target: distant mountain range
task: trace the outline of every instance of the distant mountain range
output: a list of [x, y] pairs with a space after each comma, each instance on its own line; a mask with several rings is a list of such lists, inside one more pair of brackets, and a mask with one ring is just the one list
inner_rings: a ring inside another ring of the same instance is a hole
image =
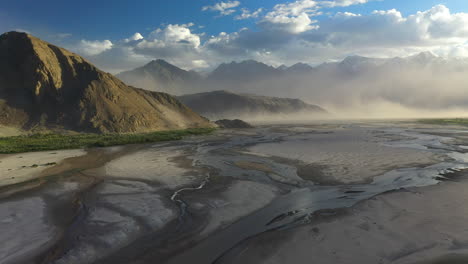
[[226, 63], [221, 64], [208, 75], [207, 79], [210, 80], [225, 82], [228, 81], [239, 81], [239, 79], [246, 81], [256, 80], [264, 78], [268, 78], [275, 75], [279, 74], [284, 71], [270, 66], [263, 63], [252, 60], [247, 60], [247, 61]]
[[327, 112], [319, 106], [308, 104], [301, 100], [297, 99], [283, 98], [263, 96], [248, 94], [241, 94], [225, 91], [215, 91], [186, 95], [177, 97], [179, 100], [202, 115], [213, 120], [222, 119], [234, 119], [239, 118], [247, 120], [276, 118], [275, 119], [288, 117], [291, 118], [300, 118], [306, 116], [309, 118], [314, 117], [323, 117], [327, 115]]
[[453, 70], [457, 67], [462, 66], [468, 71], [468, 60], [460, 59], [447, 59], [436, 56], [430, 52], [423, 52], [416, 55], [402, 58], [398, 57], [385, 59], [379, 58], [371, 58], [359, 56], [349, 56], [340, 62], [330, 63], [325, 63], [320, 65], [315, 68], [317, 72], [325, 72], [334, 71], [338, 73], [358, 76], [366, 72], [379, 71], [388, 71], [392, 72], [395, 71], [408, 70], [416, 68], [430, 68], [444, 70]]
[[[178, 69], [166, 62], [159, 64], [171, 69], [172, 79], [183, 81], [170, 81], [168, 85], [160, 81], [156, 84], [149, 82], [139, 86], [146, 89], [161, 91], [177, 95], [190, 94], [224, 90], [240, 94], [253, 94], [287, 98], [298, 98], [304, 101], [323, 106], [348, 115], [350, 110], [360, 111], [359, 115], [366, 116], [370, 104], [373, 108], [381, 105], [401, 107], [402, 112], [406, 109], [423, 110], [442, 110], [468, 107], [468, 97], [464, 95], [465, 86], [468, 81], [468, 58], [445, 58], [437, 56], [428, 51], [407, 57], [383, 58], [371, 58], [359, 56], [350, 56], [341, 61], [325, 63], [316, 66], [300, 63], [290, 66], [273, 67], [264, 63], [251, 60], [221, 64], [211, 72], [202, 75]], [[158, 80], [162, 78], [158, 72], [153, 72], [153, 79]], [[383, 111], [390, 114], [395, 112], [381, 108], [376, 111]], [[133, 85], [129, 77], [121, 77], [125, 81]], [[151, 63], [143, 68], [150, 68]]]
[[424, 52], [413, 56], [402, 58], [398, 57], [386, 59], [361, 57], [362, 56], [350, 56], [339, 62], [326, 63], [313, 67], [304, 63], [298, 63], [288, 67], [284, 65], [277, 67], [270, 66], [261, 62], [249, 60], [239, 62], [223, 63], [209, 73], [204, 76], [196, 72], [183, 70], [163, 60], [155, 60], [139, 68], [117, 74], [118, 78], [131, 85], [149, 90], [165, 92], [178, 95], [223, 89], [235, 92], [255, 92], [255, 89], [251, 89], [253, 84], [267, 80], [301, 77], [305, 75], [311, 77], [320, 83], [324, 76], [332, 76], [343, 79], [358, 77], [363, 74], [374, 72], [386, 72], [403, 71], [418, 68], [430, 68], [434, 70], [449, 71], [468, 71], [468, 60], [460, 59], [454, 59], [450, 60], [438, 57], [429, 52]]
[[[25, 33], [9, 32], [0, 36], [0, 125], [15, 127], [24, 129], [41, 128], [55, 128], [78, 131], [99, 132], [142, 132], [158, 130], [179, 129], [191, 127], [202, 127], [213, 126], [209, 122], [168, 94], [148, 91], [128, 86], [112, 75], [102, 71], [81, 57], [66, 50], [53, 45]], [[164, 65], [164, 69], [170, 67], [170, 65]], [[172, 78], [167, 80], [172, 83]]]
[[148, 90], [164, 92], [176, 95], [180, 95], [202, 91], [207, 91], [219, 89], [224, 85], [232, 86], [231, 83], [241, 83], [252, 82], [273, 77], [302, 74], [313, 72], [315, 68], [303, 63], [298, 63], [289, 67], [283, 65], [277, 68], [252, 60], [248, 60], [240, 62], [223, 63], [211, 72], [205, 75], [192, 71], [187, 71], [177, 67], [163, 60], [154, 60], [143, 66], [129, 71], [121, 72], [115, 76], [130, 85], [143, 88]]

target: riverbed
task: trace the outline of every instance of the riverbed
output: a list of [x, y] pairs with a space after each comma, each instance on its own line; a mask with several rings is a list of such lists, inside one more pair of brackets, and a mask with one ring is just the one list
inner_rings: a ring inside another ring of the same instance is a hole
[[[187, 138], [181, 141], [98, 149], [0, 155], [0, 263], [293, 263], [308, 263], [314, 258], [320, 263], [429, 263], [440, 258], [463, 258], [468, 252], [468, 244], [462, 239], [468, 227], [462, 201], [468, 200], [462, 191], [466, 183], [464, 177], [468, 164], [468, 131], [461, 127], [430, 126], [404, 121], [387, 122], [319, 123], [284, 125], [262, 125], [252, 129], [218, 130], [214, 135]], [[360, 249], [364, 254], [352, 254]]]

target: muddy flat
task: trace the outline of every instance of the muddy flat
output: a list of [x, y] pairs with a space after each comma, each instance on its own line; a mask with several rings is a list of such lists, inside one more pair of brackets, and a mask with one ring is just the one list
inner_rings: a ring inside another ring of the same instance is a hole
[[468, 223], [464, 206], [468, 201], [463, 190], [467, 188], [464, 170], [468, 168], [468, 155], [464, 144], [467, 134], [463, 128], [401, 123], [367, 123], [264, 125], [251, 129], [221, 130], [211, 135], [187, 138], [181, 141], [122, 147], [27, 153], [0, 156], [0, 263], [296, 263], [310, 263], [311, 258], [320, 263], [436, 263], [450, 259], [464, 259], [468, 252], [468, 244], [465, 240]]

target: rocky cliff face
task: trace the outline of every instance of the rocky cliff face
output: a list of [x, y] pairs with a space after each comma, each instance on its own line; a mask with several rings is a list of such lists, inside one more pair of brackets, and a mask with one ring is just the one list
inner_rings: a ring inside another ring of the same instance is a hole
[[0, 124], [28, 129], [36, 127], [57, 127], [79, 131], [102, 132], [144, 132], [149, 131], [212, 126], [209, 122], [168, 94], [147, 91], [128, 86], [112, 75], [101, 71], [81, 57], [64, 49], [57, 47], [25, 33], [9, 32], [0, 36]]

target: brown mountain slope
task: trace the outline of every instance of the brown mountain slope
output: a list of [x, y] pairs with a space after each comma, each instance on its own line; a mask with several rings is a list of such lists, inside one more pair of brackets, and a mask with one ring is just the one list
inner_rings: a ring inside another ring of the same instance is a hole
[[159, 130], [180, 129], [191, 127], [208, 127], [213, 125], [209, 121], [194, 112], [170, 95], [163, 93], [152, 92], [128, 86], [112, 75], [101, 71], [81, 57], [64, 49], [57, 47], [25, 33], [9, 32], [0, 36], [0, 124], [28, 129], [36, 127], [56, 127], [79, 131], [104, 132], [142, 132]]
[[222, 90], [216, 91], [179, 96], [178, 99], [185, 104], [199, 113], [213, 120], [220, 119], [234, 119], [238, 118], [250, 121], [258, 119], [264, 120], [273, 119], [309, 118], [322, 118], [328, 115], [327, 111], [318, 106], [309, 104], [299, 99], [262, 96], [250, 94], [241, 94]]

